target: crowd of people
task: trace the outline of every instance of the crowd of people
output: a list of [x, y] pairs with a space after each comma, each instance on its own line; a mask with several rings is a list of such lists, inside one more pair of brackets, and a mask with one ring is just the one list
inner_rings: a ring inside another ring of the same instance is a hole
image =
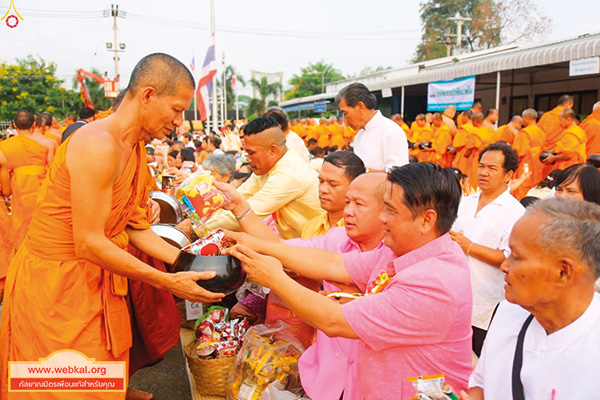
[[[62, 125], [48, 113], [17, 112], [13, 121], [14, 136], [0, 143], [0, 189], [7, 202], [0, 202], [0, 290], [4, 290], [0, 332], [0, 398], [38, 398], [36, 393], [9, 392], [8, 362], [37, 361], [60, 349], [73, 349], [99, 361], [125, 361], [131, 373], [158, 360], [178, 339], [178, 318], [172, 295], [195, 302], [218, 303], [224, 295], [203, 290], [195, 281], [213, 278], [213, 273], [166, 272], [180, 252], [149, 229], [159, 221], [159, 206], [148, 195], [167, 175], [179, 186], [198, 174], [209, 173], [230, 202], [200, 227], [187, 219], [177, 226], [191, 238], [222, 227], [233, 246], [225, 251], [241, 260], [255, 289], [242, 288], [230, 313], [256, 323], [284, 321], [306, 349], [298, 363], [302, 387], [310, 399], [409, 399], [417, 392], [407, 378], [442, 374], [461, 399], [592, 399], [600, 392], [592, 363], [600, 353], [600, 295], [594, 292], [600, 269], [600, 101], [581, 123], [573, 110], [573, 97], [561, 96], [558, 106], [542, 115], [530, 108], [497, 129], [498, 109], [483, 113], [480, 102], [458, 115], [451, 105], [443, 113], [419, 114], [409, 126], [399, 114], [387, 119], [377, 108], [375, 96], [360, 82], [344, 87], [335, 99], [343, 118], [291, 120], [281, 107], [270, 107], [256, 120], [228, 121], [216, 132], [183, 130], [182, 112], [190, 106], [195, 84], [185, 65], [163, 53], [145, 56], [133, 70], [128, 88], [117, 98], [111, 110], [101, 113], [85, 108]], [[160, 315], [163, 331], [145, 332], [145, 319]], [[149, 357], [150, 339], [161, 342], [159, 356]], [[124, 393], [93, 393], [98, 398], [124, 398]], [[140, 295], [161, 297], [161, 302], [139, 302]], [[129, 390], [128, 398], [150, 398], [148, 394]], [[61, 398], [61, 393], [48, 393], [49, 398]]]

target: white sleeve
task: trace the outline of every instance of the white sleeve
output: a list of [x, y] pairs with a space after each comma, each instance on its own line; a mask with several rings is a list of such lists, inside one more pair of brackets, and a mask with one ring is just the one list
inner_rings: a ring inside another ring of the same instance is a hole
[[381, 145], [383, 146], [382, 152], [383, 156], [384, 169], [387, 171], [393, 166], [401, 166], [408, 163], [408, 146], [405, 132], [398, 125], [398, 129], [386, 129], [384, 135]]

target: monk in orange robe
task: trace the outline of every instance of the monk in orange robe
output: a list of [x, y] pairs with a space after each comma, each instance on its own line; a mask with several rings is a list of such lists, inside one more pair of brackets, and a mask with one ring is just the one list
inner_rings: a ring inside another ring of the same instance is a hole
[[54, 392], [9, 392], [8, 363], [12, 361], [37, 361], [59, 350], [72, 349], [97, 362], [124, 362], [126, 369], [132, 337], [126, 301], [128, 278], [140, 280], [191, 301], [202, 302], [217, 302], [224, 296], [205, 291], [195, 281], [215, 277], [213, 272], [181, 272], [174, 275], [159, 271], [140, 261], [126, 251], [128, 243], [151, 256], [172, 264], [178, 256], [179, 250], [168, 244], [150, 230], [142, 207], [146, 202], [146, 157], [142, 141], [148, 139], [162, 139], [176, 126], [182, 125], [182, 112], [191, 104], [195, 86], [193, 78], [184, 64], [165, 54], [153, 54], [143, 58], [133, 70], [125, 98], [116, 113], [102, 120], [84, 126], [59, 148], [40, 192], [30, 231], [8, 268], [0, 332], [0, 398], [5, 399], [123, 399], [126, 392], [96, 392], [76, 393]]
[[0, 196], [0, 304], [2, 304], [3, 295], [6, 273], [7, 275], [8, 266], [12, 258], [14, 250], [13, 251], [12, 231], [12, 224], [11, 217], [8, 212], [4, 199]]
[[433, 125], [434, 131], [432, 143], [432, 149], [435, 155], [432, 161], [433, 162], [443, 167], [450, 167], [452, 163], [451, 155], [448, 152], [448, 148], [452, 143], [452, 135], [449, 127], [444, 124], [442, 114], [438, 113], [433, 113]]
[[411, 155], [416, 156], [419, 162], [431, 162], [435, 159], [435, 154], [433, 151], [421, 150], [419, 144], [424, 143], [431, 143], [433, 140], [433, 132], [426, 120], [426, 116], [423, 114], [418, 114], [413, 123], [414, 127], [412, 130], [412, 141], [415, 145], [415, 149], [411, 150]]
[[[35, 207], [37, 196], [46, 174], [47, 166], [52, 162], [57, 145], [54, 141], [46, 137], [39, 131], [35, 132], [35, 116], [28, 111], [22, 110], [15, 115], [14, 123], [19, 134], [0, 143], [0, 184], [2, 188], [2, 194], [7, 197], [12, 195], [11, 205], [12, 209], [12, 239], [15, 252], [23, 241], [28, 230]], [[0, 275], [0, 281], [4, 278]], [[38, 117], [38, 121], [43, 120]]]
[[600, 102], [596, 102], [593, 107], [593, 111], [579, 126], [585, 131], [587, 136], [586, 153], [588, 157], [595, 154], [600, 154]]
[[[461, 113], [457, 119], [457, 128], [459, 128], [463, 125], [467, 123], [471, 122], [471, 117], [466, 115], [463, 111], [463, 113]], [[469, 111], [471, 112], [471, 115], [475, 113], [481, 113], [483, 110], [481, 102], [475, 102]]]
[[456, 110], [455, 106], [451, 105], [450, 105], [445, 108], [445, 109], [442, 115], [443, 121], [446, 126], [450, 129], [453, 138], [457, 131], [457, 127], [455, 121], [454, 123], [454, 118], [456, 115]]
[[578, 120], [575, 112], [571, 109], [564, 109], [560, 114], [559, 122], [564, 130], [562, 135], [555, 148], [556, 155], [549, 155], [543, 162], [549, 165], [555, 162], [555, 169], [565, 170], [569, 166], [586, 162], [586, 147], [587, 137], [585, 131], [577, 125]]
[[514, 141], [514, 139], [517, 134], [521, 129], [523, 125], [523, 120], [519, 115], [514, 116], [508, 124], [500, 126], [497, 130], [498, 135], [500, 140], [512, 145]]
[[472, 111], [466, 111], [461, 114], [468, 119], [468, 122], [461, 125], [458, 129], [456, 134], [453, 139], [452, 148], [449, 152], [454, 158], [453, 164], [455, 168], [459, 169], [461, 173], [465, 174], [467, 167], [467, 158], [465, 154], [467, 150], [465, 146], [468, 138], [472, 131], [475, 129], [471, 121], [472, 115]]
[[482, 126], [484, 122], [484, 117], [482, 113], [475, 113], [472, 118], [473, 130], [468, 137], [465, 146], [466, 150], [465, 155], [467, 158], [465, 175], [467, 175], [471, 184], [471, 187], [477, 189], [478, 183], [479, 153], [488, 145], [498, 141], [497, 132], [492, 128]]
[[536, 125], [537, 115], [536, 110], [528, 109], [523, 112], [522, 117], [523, 123], [525, 127], [518, 132], [514, 140], [513, 146], [519, 158], [519, 166], [516, 173], [516, 179], [528, 174], [530, 175], [513, 194], [519, 200], [527, 195], [529, 191], [544, 179], [543, 171], [544, 166], [539, 159], [542, 147], [545, 141], [545, 133]]
[[411, 140], [410, 139], [410, 130], [409, 126], [405, 123], [404, 119], [399, 115], [401, 114], [394, 114], [390, 119], [396, 123], [402, 128], [406, 135], [407, 139]]
[[[559, 121], [561, 112], [566, 109], [572, 109], [574, 102], [572, 97], [568, 95], [564, 95], [559, 98], [557, 107], [543, 114], [539, 119], [538, 126], [546, 133], [546, 139], [542, 151], [556, 151], [557, 142], [561, 139], [564, 130]], [[546, 164], [544, 170], [544, 176], [547, 176], [552, 170], [557, 169], [557, 164]]]
[[499, 116], [499, 112], [498, 109], [494, 108], [489, 108], [488, 111], [483, 123], [483, 127], [491, 128], [495, 129], [495, 125], [498, 120]]

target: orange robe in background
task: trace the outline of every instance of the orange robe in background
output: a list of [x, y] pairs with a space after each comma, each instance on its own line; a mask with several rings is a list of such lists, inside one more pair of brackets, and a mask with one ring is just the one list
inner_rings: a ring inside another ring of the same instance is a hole
[[50, 129], [46, 131], [44, 135], [45, 136], [56, 141], [58, 145], [60, 145], [62, 140], [62, 132], [58, 131], [60, 130], [52, 129]]
[[497, 133], [499, 136], [499, 140], [507, 143], [512, 145], [514, 141], [515, 137], [515, 135], [511, 128], [507, 125], [502, 125], [497, 129]]
[[[132, 338], [130, 319], [126, 298], [128, 291], [126, 279], [76, 256], [73, 238], [70, 179], [65, 160], [67, 145], [59, 148], [40, 192], [38, 204], [27, 237], [12, 261], [7, 276], [0, 334], [0, 398], [5, 399], [124, 399], [124, 392], [109, 393], [105, 392], [70, 393], [13, 393], [7, 398], [8, 361], [36, 361], [58, 350], [73, 349], [99, 361], [117, 361], [128, 362]], [[146, 197], [147, 167], [144, 146], [140, 143], [133, 151], [122, 173], [113, 187], [112, 208], [105, 229], [105, 236], [124, 251], [128, 246], [127, 225], [139, 229], [149, 229], [145, 211]]]
[[12, 235], [15, 251], [19, 248], [29, 228], [31, 219], [34, 212], [38, 193], [46, 176], [47, 158], [48, 149], [36, 141], [24, 135], [17, 135], [0, 143], [0, 150], [7, 158], [9, 167], [12, 172], [11, 182], [12, 192], [11, 208], [12, 226]]
[[345, 139], [349, 142], [353, 140], [358, 132], [358, 131], [349, 126], [345, 126], [344, 129], [344, 133], [343, 135]]
[[431, 129], [428, 125], [422, 127], [416, 126], [412, 133], [412, 140], [416, 147], [411, 151], [411, 155], [415, 155], [420, 162], [432, 162], [435, 158], [435, 152], [429, 151], [422, 151], [418, 149], [418, 144], [424, 142], [433, 142], [433, 133]]
[[587, 137], [585, 132], [581, 127], [574, 125], [564, 130], [561, 138], [556, 145], [555, 151], [558, 153], [568, 154], [570, 158], [566, 160], [560, 160], [555, 163], [557, 169], [563, 170], [573, 165], [587, 162], [586, 161], [586, 147]]
[[[562, 136], [564, 129], [560, 126], [559, 117], [564, 108], [561, 107], [555, 107], [555, 108], [543, 114], [537, 124], [546, 134], [546, 139], [542, 151], [556, 151], [556, 145]], [[551, 172], [557, 168], [557, 163], [544, 166], [544, 176], [547, 176]]]
[[404, 122], [401, 126], [401, 127], [405, 133], [407, 137], [408, 140], [410, 134], [410, 130], [409, 126], [405, 123]]
[[307, 136], [307, 127], [300, 124], [298, 124], [292, 126], [292, 131], [294, 131], [297, 135], [303, 139]]
[[588, 116], [579, 126], [585, 131], [587, 136], [586, 153], [588, 157], [595, 154], [600, 154], [600, 111], [596, 111]]
[[483, 127], [478, 127], [473, 129], [467, 140], [465, 147], [467, 150], [472, 149], [471, 153], [467, 159], [466, 166], [467, 171], [463, 173], [469, 177], [470, 183], [472, 188], [477, 189], [478, 187], [478, 178], [479, 156], [482, 150], [487, 146], [493, 143], [497, 142], [497, 133], [493, 128]]
[[0, 303], [2, 303], [2, 294], [5, 284], [5, 280], [9, 264], [14, 253], [12, 235], [12, 222], [5, 203], [2, 197], [0, 197]]
[[517, 154], [519, 159], [519, 166], [516, 173], [516, 179], [525, 174], [525, 163], [531, 174], [530, 178], [519, 187], [513, 195], [519, 200], [527, 195], [527, 193], [544, 179], [544, 165], [539, 159], [542, 147], [545, 141], [545, 132], [536, 125], [529, 125], [518, 132], [514, 141], [513, 147]]
[[432, 162], [433, 162], [445, 168], [452, 165], [452, 159], [451, 155], [447, 153], [447, 149], [452, 143], [452, 136], [451, 131], [449, 127], [445, 125], [441, 125], [440, 127], [435, 130], [432, 146], [435, 152], [435, 156]]
[[469, 121], [468, 123], [464, 124], [458, 129], [456, 134], [453, 139], [453, 147], [458, 148], [463, 147], [456, 152], [454, 159], [454, 167], [460, 170], [464, 174], [466, 174], [467, 166], [467, 158], [464, 156], [467, 150], [466, 145], [468, 137], [475, 128]]

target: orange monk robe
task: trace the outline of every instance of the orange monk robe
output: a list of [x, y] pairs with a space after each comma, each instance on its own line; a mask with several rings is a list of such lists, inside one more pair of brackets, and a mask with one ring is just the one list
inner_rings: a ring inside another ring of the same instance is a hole
[[[126, 279], [77, 257], [73, 238], [70, 179], [65, 160], [66, 146], [60, 146], [39, 194], [37, 207], [26, 239], [12, 261], [7, 275], [0, 333], [0, 398], [8, 400], [17, 399], [124, 399], [124, 392], [89, 392], [82, 394], [27, 392], [8, 396], [7, 367], [9, 361], [36, 361], [58, 350], [73, 349], [96, 361], [127, 362], [132, 341], [130, 319], [125, 297], [128, 292]], [[113, 187], [111, 212], [105, 226], [105, 236], [121, 249], [128, 247], [127, 225], [137, 229], [150, 229], [142, 205], [146, 205], [146, 157], [143, 144], [139, 144], [134, 150], [123, 171]]]
[[409, 132], [407, 135], [407, 139], [413, 142], [414, 142], [413, 137], [415, 137], [415, 133], [420, 130], [420, 129], [416, 121], [413, 121], [410, 126]]
[[[546, 133], [546, 139], [542, 151], [556, 151], [556, 146], [562, 135], [564, 130], [560, 125], [559, 118], [560, 114], [563, 110], [563, 108], [558, 106], [542, 115], [537, 125]], [[544, 176], [547, 176], [551, 172], [557, 168], [558, 163], [543, 166], [544, 168]]]
[[452, 165], [452, 160], [451, 155], [447, 153], [447, 149], [452, 143], [452, 136], [451, 131], [449, 127], [445, 125], [441, 125], [439, 128], [435, 129], [434, 138], [433, 136], [432, 146], [435, 152], [435, 156], [432, 162], [433, 162], [443, 167], [448, 167]]
[[1, 196], [0, 198], [0, 303], [2, 303], [2, 294], [5, 284], [5, 280], [9, 264], [14, 253], [12, 235], [12, 222], [5, 203]]
[[344, 127], [344, 133], [343, 135], [345, 139], [349, 142], [353, 140], [358, 132], [358, 131], [347, 125], [345, 126]]
[[57, 144], [60, 145], [62, 140], [62, 132], [60, 132], [60, 130], [51, 128], [46, 131], [44, 135], [45, 136], [56, 141]]
[[531, 173], [530, 178], [521, 185], [513, 195], [519, 200], [527, 195], [528, 192], [544, 179], [544, 165], [539, 159], [542, 147], [545, 141], [545, 132], [535, 125], [530, 125], [520, 130], [515, 137], [513, 147], [517, 154], [519, 159], [519, 164], [515, 178], [519, 178], [526, 173], [526, 169], [525, 164], [527, 164], [527, 168]]
[[465, 146], [466, 146], [467, 140], [472, 131], [476, 128], [469, 122], [464, 124], [458, 129], [456, 134], [453, 139], [453, 148], [460, 148], [456, 153], [454, 159], [454, 167], [460, 170], [464, 175], [467, 168], [467, 158], [464, 156], [467, 150]]
[[328, 131], [326, 129], [324, 132], [320, 134], [317, 145], [322, 148], [329, 147], [331, 144], [330, 136]]
[[292, 130], [300, 137], [303, 139], [307, 136], [307, 127], [301, 124], [297, 124], [292, 126]]
[[600, 111], [596, 111], [588, 116], [579, 126], [586, 132], [587, 138], [586, 149], [586, 153], [588, 157], [595, 154], [600, 154]]
[[307, 134], [305, 138], [306, 142], [307, 142], [311, 139], [316, 139], [318, 138], [318, 134], [316, 129], [316, 126], [307, 126], [306, 130]]
[[21, 245], [29, 228], [31, 219], [35, 208], [37, 196], [43, 181], [46, 176], [47, 156], [48, 149], [35, 140], [23, 135], [17, 135], [0, 143], [0, 150], [7, 158], [9, 168], [12, 172], [11, 182], [12, 192], [11, 208], [12, 226], [12, 235], [15, 251]]
[[331, 138], [330, 144], [333, 148], [333, 146], [338, 146], [338, 150], [342, 150], [342, 149], [347, 143], [346, 139], [341, 135], [336, 135]]
[[410, 130], [409, 126], [405, 123], [404, 122], [401, 126], [401, 127], [405, 133], [407, 137], [408, 138], [410, 134]]
[[462, 113], [460, 113], [457, 118], [457, 123], [456, 121], [457, 129], [463, 126], [464, 125], [469, 123], [469, 119], [465, 117], [464, 118]]
[[418, 144], [424, 142], [433, 142], [433, 133], [431, 129], [427, 124], [422, 127], [416, 126], [413, 132], [413, 141], [416, 147], [411, 151], [411, 155], [415, 155], [420, 162], [432, 162], [435, 158], [435, 152], [429, 151], [422, 151], [418, 149]]
[[503, 141], [507, 143], [512, 145], [514, 141], [515, 137], [515, 133], [513, 131], [509, 126], [510, 125], [502, 125], [497, 129], [497, 133], [500, 141]]
[[570, 156], [570, 158], [565, 160], [560, 160], [556, 162], [556, 169], [560, 169], [563, 170], [569, 167], [569, 166], [586, 162], [586, 147], [587, 137], [585, 132], [581, 127], [574, 125], [565, 130], [561, 138], [557, 143], [555, 151], [560, 154], [566, 154]]
[[471, 187], [478, 189], [478, 179], [479, 157], [482, 150], [487, 146], [493, 143], [497, 142], [497, 134], [494, 129], [486, 127], [478, 127], [473, 129], [467, 140], [465, 147], [467, 150], [472, 150], [466, 162], [466, 172], [462, 172], [469, 177]]
[[344, 131], [343, 127], [337, 124], [338, 123], [334, 123], [330, 125], [327, 128], [331, 137], [338, 136], [343, 136]]

